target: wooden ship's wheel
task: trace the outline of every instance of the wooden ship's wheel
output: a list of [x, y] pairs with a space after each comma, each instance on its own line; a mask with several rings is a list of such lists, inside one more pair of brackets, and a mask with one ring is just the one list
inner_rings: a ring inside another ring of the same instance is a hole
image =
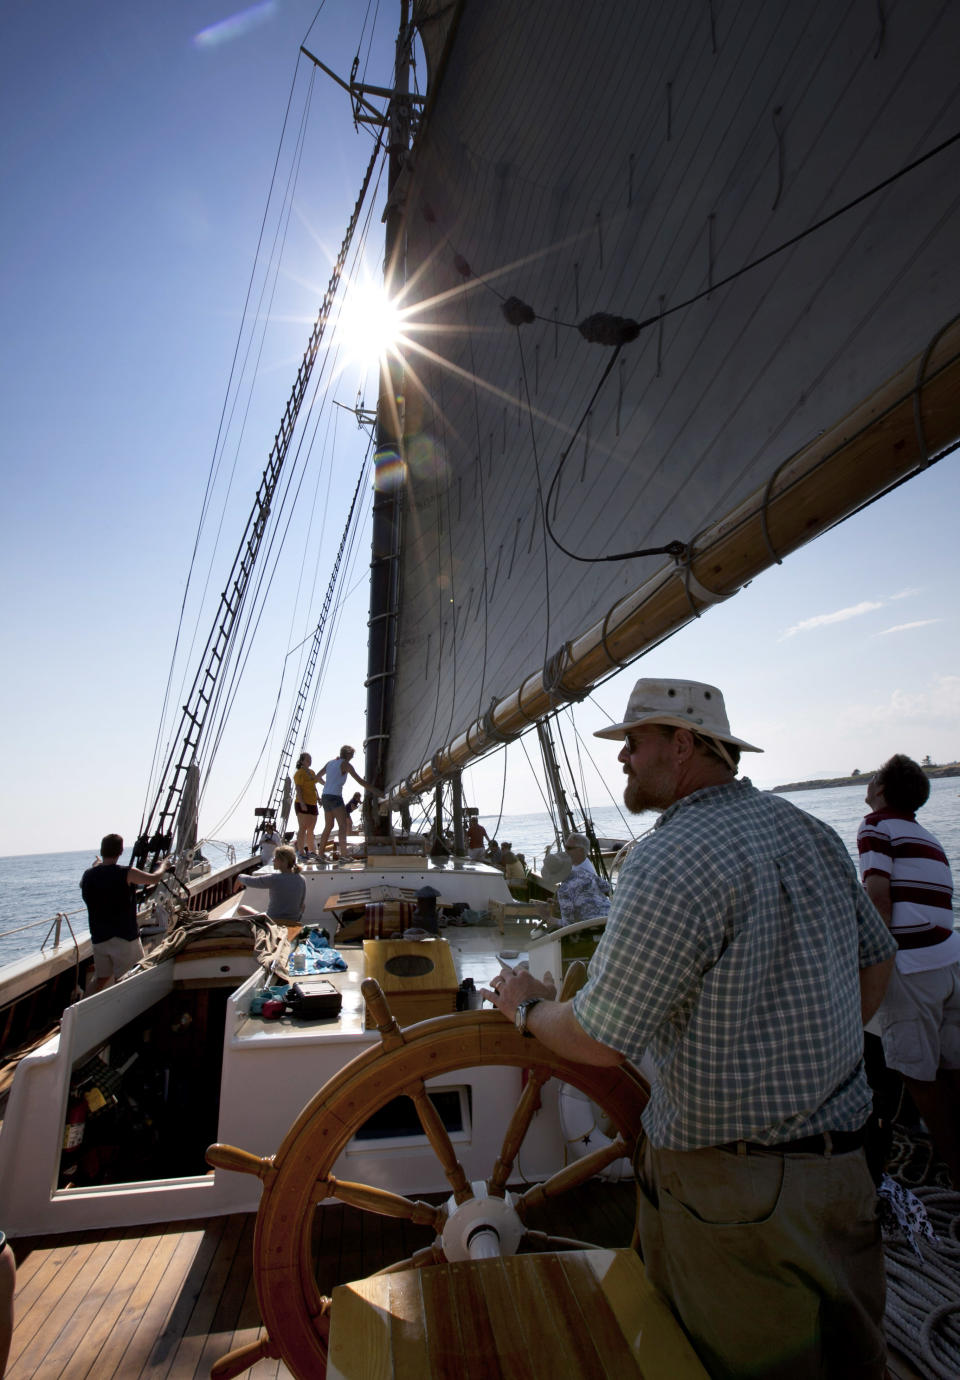
[[[537, 1041], [523, 1036], [495, 1010], [478, 1010], [432, 1019], [400, 1030], [376, 981], [366, 979], [361, 989], [380, 1034], [380, 1044], [359, 1055], [324, 1085], [302, 1112], [273, 1156], [261, 1157], [218, 1143], [206, 1151], [210, 1165], [257, 1175], [264, 1183], [252, 1247], [254, 1276], [265, 1332], [260, 1339], [221, 1358], [212, 1369], [214, 1380], [229, 1380], [264, 1357], [281, 1358], [296, 1376], [315, 1380], [326, 1372], [330, 1301], [318, 1291], [311, 1240], [314, 1211], [318, 1203], [329, 1197], [358, 1208], [431, 1226], [437, 1234], [432, 1245], [379, 1273], [498, 1254], [513, 1255], [523, 1243], [536, 1250], [584, 1249], [591, 1243], [560, 1239], [526, 1229], [530, 1209], [583, 1183], [622, 1156], [632, 1156], [650, 1089], [641, 1075], [628, 1063], [606, 1068], [577, 1064], [552, 1053]], [[336, 1180], [330, 1171], [352, 1136], [372, 1114], [402, 1093], [411, 1098], [424, 1131], [452, 1188], [446, 1204], [437, 1207], [367, 1185]], [[528, 1079], [508, 1125], [498, 1157], [487, 1180], [470, 1184], [423, 1080], [485, 1064], [528, 1069]], [[506, 1187], [544, 1086], [554, 1076], [590, 1095], [618, 1131], [610, 1143], [520, 1194], [512, 1195]], [[570, 969], [560, 999], [569, 999], [586, 976], [582, 963]]]

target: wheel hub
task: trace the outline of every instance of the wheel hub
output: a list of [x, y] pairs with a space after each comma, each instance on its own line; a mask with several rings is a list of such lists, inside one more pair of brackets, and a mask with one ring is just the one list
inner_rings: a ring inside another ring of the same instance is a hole
[[489, 1195], [485, 1181], [472, 1182], [473, 1198], [459, 1204], [451, 1197], [447, 1205], [448, 1215], [441, 1237], [444, 1253], [449, 1261], [467, 1260], [477, 1253], [469, 1248], [481, 1233], [492, 1233], [499, 1240], [499, 1255], [514, 1255], [526, 1230], [516, 1211], [512, 1195], [508, 1191], [503, 1198]]

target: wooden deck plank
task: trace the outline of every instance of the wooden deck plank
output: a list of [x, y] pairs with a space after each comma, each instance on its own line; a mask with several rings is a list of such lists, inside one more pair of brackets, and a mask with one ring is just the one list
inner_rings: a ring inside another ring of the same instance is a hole
[[[168, 1224], [152, 1230], [145, 1228], [129, 1270], [128, 1288], [123, 1296], [119, 1313], [114, 1319], [95, 1357], [91, 1357], [85, 1347], [78, 1355], [76, 1375], [98, 1380], [121, 1373], [126, 1353], [168, 1273], [176, 1274], [175, 1260], [178, 1248], [185, 1254], [182, 1231]], [[75, 1380], [72, 1368], [63, 1380]]]
[[204, 1291], [210, 1269], [226, 1232], [238, 1236], [240, 1228], [235, 1218], [204, 1219], [204, 1230], [162, 1332], [151, 1351], [142, 1373], [159, 1379], [171, 1374], [179, 1376], [173, 1364], [180, 1346], [190, 1324], [199, 1299]]
[[162, 1362], [157, 1358], [155, 1374], [158, 1378], [170, 1375], [180, 1380], [196, 1375], [201, 1355], [221, 1297], [226, 1285], [245, 1223], [245, 1215], [235, 1215], [225, 1219], [225, 1226], [203, 1268], [199, 1264], [204, 1251], [198, 1252], [191, 1288], [183, 1292], [178, 1302], [180, 1326], [174, 1344]]
[[204, 1380], [209, 1376], [211, 1366], [222, 1355], [233, 1348], [233, 1339], [242, 1310], [248, 1285], [251, 1281], [253, 1268], [252, 1249], [255, 1219], [251, 1216], [245, 1220], [224, 1286], [217, 1301], [216, 1308], [197, 1360], [194, 1374]]
[[[251, 1271], [247, 1280], [244, 1295], [233, 1333], [229, 1341], [219, 1355], [224, 1355], [259, 1339], [263, 1331], [259, 1306], [256, 1295], [255, 1282]], [[248, 1373], [252, 1380], [275, 1380], [278, 1364], [277, 1360], [264, 1360], [251, 1367]]]
[[[20, 1263], [16, 1301], [16, 1323], [7, 1380], [156, 1380], [208, 1374], [212, 1360], [259, 1337], [262, 1328], [251, 1271], [252, 1214], [101, 1233], [17, 1240], [13, 1244]], [[397, 1219], [378, 1217], [333, 1205], [317, 1213], [318, 1277], [322, 1291], [331, 1294], [334, 1284], [364, 1277], [407, 1256], [431, 1239], [431, 1232]], [[623, 1245], [629, 1238], [634, 1201], [632, 1184], [586, 1190], [590, 1205], [571, 1194], [552, 1216], [531, 1225], [563, 1235], [586, 1235], [601, 1245]], [[287, 1366], [276, 1360], [263, 1360], [249, 1371], [250, 1380], [294, 1380]], [[892, 1380], [920, 1380], [915, 1368], [896, 1354], [889, 1363]], [[75, 1350], [64, 1359], [70, 1337]]]
[[73, 1380], [84, 1377], [90, 1368], [86, 1361], [86, 1354], [98, 1352], [105, 1342], [111, 1325], [118, 1315], [118, 1308], [130, 1291], [128, 1277], [136, 1268], [134, 1261], [139, 1243], [136, 1237], [127, 1237], [119, 1242], [96, 1274], [91, 1271], [86, 1290], [72, 1316], [44, 1357], [44, 1372], [51, 1377], [65, 1377], [72, 1369]]
[[82, 1340], [82, 1333], [73, 1333], [74, 1315], [102, 1270], [109, 1270], [111, 1259], [120, 1244], [117, 1239], [89, 1241], [80, 1245], [69, 1260], [70, 1269], [59, 1292], [58, 1305], [55, 1312], [50, 1312], [43, 1303], [36, 1312], [45, 1312], [41, 1325], [36, 1327], [31, 1338], [19, 1353], [7, 1373], [11, 1380], [23, 1380], [42, 1374], [57, 1376], [60, 1366], [50, 1370], [47, 1365], [48, 1353], [59, 1354], [62, 1347], [61, 1338], [65, 1332]]
[[180, 1317], [185, 1310], [180, 1307], [181, 1294], [190, 1287], [198, 1256], [205, 1251], [212, 1253], [211, 1236], [223, 1230], [226, 1219], [202, 1219], [195, 1222], [181, 1223], [170, 1234], [175, 1244], [172, 1254], [168, 1255], [161, 1245], [155, 1252], [140, 1282], [138, 1297], [146, 1296], [143, 1312], [128, 1338], [123, 1352], [112, 1371], [104, 1371], [104, 1375], [130, 1380], [134, 1377], [156, 1375], [179, 1335]]
[[24, 1285], [21, 1280], [18, 1264], [16, 1299], [16, 1324], [8, 1364], [10, 1369], [47, 1318], [47, 1299], [50, 1292], [58, 1292], [63, 1283], [58, 1284], [58, 1277], [62, 1269], [66, 1279], [72, 1271], [71, 1262], [79, 1247], [73, 1242], [61, 1244], [48, 1252], [37, 1250], [30, 1252], [35, 1267]]

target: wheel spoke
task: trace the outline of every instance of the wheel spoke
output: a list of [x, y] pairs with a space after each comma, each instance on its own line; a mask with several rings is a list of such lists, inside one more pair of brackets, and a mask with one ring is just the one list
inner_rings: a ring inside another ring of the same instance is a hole
[[317, 1184], [318, 1202], [327, 1197], [333, 1197], [353, 1207], [431, 1227], [438, 1234], [442, 1231], [447, 1215], [445, 1207], [438, 1207], [365, 1184], [340, 1180], [331, 1175]]
[[573, 960], [567, 970], [557, 999], [562, 1002], [570, 1000], [585, 983], [587, 979], [587, 967], [581, 960]]
[[367, 1007], [380, 1035], [383, 1048], [388, 1051], [402, 1045], [403, 1039], [399, 1026], [390, 1009], [383, 992], [375, 979], [367, 978], [361, 984], [361, 991]]
[[215, 1361], [210, 1372], [212, 1380], [233, 1380], [248, 1370], [261, 1359], [278, 1359], [281, 1355], [280, 1347], [271, 1341], [265, 1331], [259, 1339], [234, 1350]]
[[536, 1185], [519, 1197], [515, 1204], [517, 1211], [523, 1221], [528, 1210], [541, 1204], [547, 1199], [571, 1190], [603, 1170], [616, 1160], [629, 1154], [628, 1147], [623, 1138], [619, 1137], [610, 1144], [565, 1167], [541, 1184]]
[[501, 1150], [488, 1183], [488, 1190], [491, 1196], [504, 1197], [508, 1179], [513, 1167], [516, 1156], [528, 1130], [534, 1114], [539, 1108], [541, 1090], [552, 1075], [548, 1067], [536, 1066], [528, 1070], [528, 1080], [507, 1129]]
[[457, 1158], [451, 1141], [441, 1118], [421, 1081], [405, 1090], [413, 1102], [422, 1127], [437, 1157], [452, 1188], [455, 1201], [459, 1204], [473, 1197], [473, 1192], [464, 1170]]

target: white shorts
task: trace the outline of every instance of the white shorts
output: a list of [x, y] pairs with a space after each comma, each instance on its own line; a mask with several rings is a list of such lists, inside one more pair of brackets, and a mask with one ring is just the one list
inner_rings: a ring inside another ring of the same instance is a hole
[[470, 848], [468, 851], [470, 860], [482, 861], [484, 856], [484, 851], [483, 846], [479, 848]]
[[116, 980], [139, 962], [145, 956], [140, 939], [129, 941], [118, 938], [112, 938], [108, 940], [93, 944], [94, 971], [96, 978], [112, 978]]
[[913, 1079], [934, 1082], [939, 1069], [960, 1069], [960, 961], [940, 968], [905, 974], [894, 971], [878, 1015], [885, 1059], [888, 1066]]

